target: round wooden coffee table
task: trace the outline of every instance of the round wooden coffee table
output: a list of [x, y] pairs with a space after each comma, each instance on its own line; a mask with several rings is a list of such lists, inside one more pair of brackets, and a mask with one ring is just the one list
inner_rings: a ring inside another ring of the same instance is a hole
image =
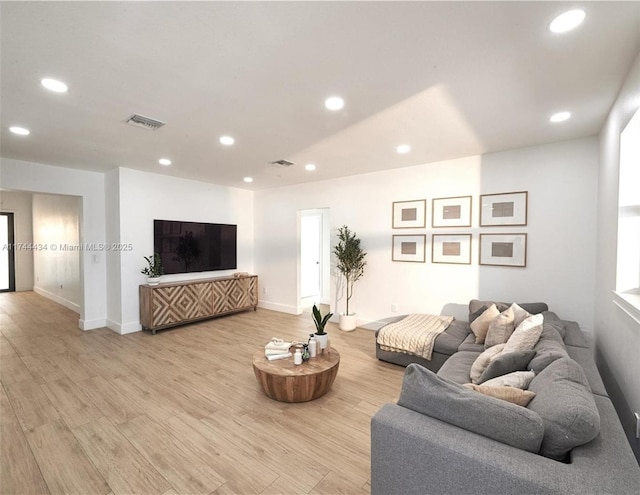
[[253, 355], [253, 369], [258, 382], [267, 396], [275, 400], [292, 403], [309, 401], [320, 397], [329, 391], [336, 377], [339, 365], [340, 357], [339, 353], [333, 348], [326, 348], [323, 353], [299, 365], [294, 365], [293, 357], [272, 361], [267, 360], [262, 349]]

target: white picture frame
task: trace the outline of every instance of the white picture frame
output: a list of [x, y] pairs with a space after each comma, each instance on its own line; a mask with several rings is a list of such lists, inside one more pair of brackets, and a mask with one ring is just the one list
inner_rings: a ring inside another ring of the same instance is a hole
[[472, 211], [472, 196], [460, 196], [458, 197], [436, 198], [432, 199], [432, 228], [457, 227], [471, 227]]
[[426, 199], [420, 199], [422, 200], [403, 201], [393, 202], [392, 207], [392, 229], [426, 228]]
[[392, 261], [399, 262], [411, 262], [424, 263], [425, 261], [426, 245], [426, 234], [419, 234], [417, 235], [392, 235]]
[[494, 194], [485, 194], [480, 196], [480, 227], [493, 226], [527, 226], [528, 192], [526, 191]]
[[480, 234], [479, 261], [480, 265], [485, 265], [515, 267], [526, 267], [527, 259], [527, 233], [511, 233], [509, 234]]
[[471, 246], [472, 234], [432, 234], [432, 263], [455, 264], [471, 264]]

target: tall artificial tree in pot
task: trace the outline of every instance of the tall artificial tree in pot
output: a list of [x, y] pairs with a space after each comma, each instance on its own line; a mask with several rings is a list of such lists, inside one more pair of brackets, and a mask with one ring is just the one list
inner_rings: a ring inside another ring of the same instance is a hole
[[348, 331], [356, 328], [356, 314], [350, 313], [349, 306], [350, 301], [353, 294], [353, 284], [362, 277], [366, 263], [364, 259], [367, 253], [360, 246], [361, 240], [357, 237], [356, 233], [351, 231], [347, 226], [343, 226], [338, 229], [338, 242], [333, 251], [337, 261], [336, 268], [341, 273], [345, 280], [346, 296], [346, 313], [340, 314], [339, 329]]

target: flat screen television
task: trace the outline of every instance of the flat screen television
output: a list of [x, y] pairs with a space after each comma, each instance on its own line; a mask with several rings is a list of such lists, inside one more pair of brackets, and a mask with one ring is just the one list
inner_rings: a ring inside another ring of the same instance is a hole
[[154, 220], [154, 251], [160, 255], [165, 274], [172, 274], [233, 269], [237, 269], [237, 225], [163, 220]]

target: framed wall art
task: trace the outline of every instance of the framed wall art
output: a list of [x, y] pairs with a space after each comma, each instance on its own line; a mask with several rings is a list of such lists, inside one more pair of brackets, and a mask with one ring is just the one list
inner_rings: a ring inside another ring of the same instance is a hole
[[527, 213], [528, 191], [496, 194], [488, 194], [480, 196], [480, 226], [522, 226], [527, 225]]
[[420, 235], [392, 235], [392, 261], [407, 262], [414, 262], [425, 263], [426, 235], [422, 234]]
[[527, 239], [527, 234], [522, 233], [516, 234], [480, 234], [480, 265], [508, 266], [513, 267], [526, 267]]
[[392, 210], [392, 228], [396, 229], [407, 228], [426, 228], [426, 199], [419, 200], [394, 202], [393, 201]]
[[471, 234], [432, 234], [432, 263], [471, 264]]
[[459, 196], [461, 197], [437, 198], [432, 200], [432, 228], [449, 227], [471, 227], [472, 196]]

